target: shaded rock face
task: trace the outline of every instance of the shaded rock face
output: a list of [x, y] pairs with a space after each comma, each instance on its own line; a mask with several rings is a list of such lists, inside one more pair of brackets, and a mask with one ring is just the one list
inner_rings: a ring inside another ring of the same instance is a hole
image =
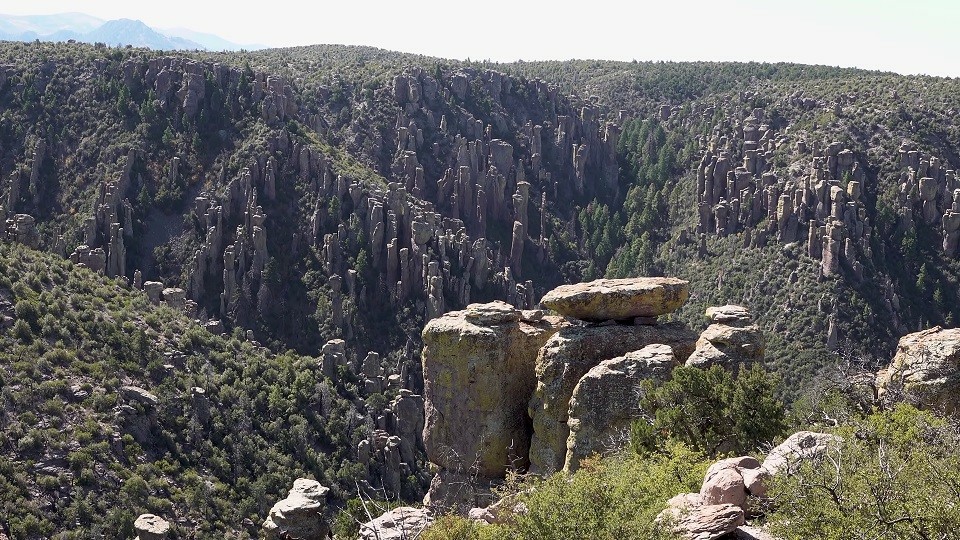
[[461, 472], [440, 469], [432, 479], [426, 496], [423, 501], [424, 505], [430, 508], [439, 508], [445, 510], [451, 510], [462, 513], [473, 507], [484, 507], [493, 503], [496, 499], [493, 488], [499, 479], [492, 479], [475, 475], [469, 471]]
[[617, 320], [638, 317], [654, 317], [673, 312], [684, 304], [689, 296], [688, 282], [675, 278], [659, 278], [644, 277], [621, 279], [600, 279], [591, 282], [560, 286], [547, 293], [541, 300], [541, 305], [566, 316], [589, 321]]
[[538, 350], [556, 330], [561, 321], [550, 317], [534, 322], [520, 321], [520, 311], [501, 301], [488, 304], [468, 306], [466, 310], [448, 313], [429, 322], [422, 332], [424, 344], [422, 359], [424, 379], [425, 420], [423, 438], [428, 460], [442, 468], [456, 472], [472, 472], [486, 478], [502, 478], [509, 468], [526, 469], [531, 430], [525, 407], [536, 384], [534, 368]]
[[266, 540], [279, 540], [285, 538], [296, 538], [302, 540], [325, 540], [329, 532], [329, 527], [323, 517], [323, 513], [327, 495], [330, 490], [314, 480], [300, 478], [295, 481], [293, 487], [286, 498], [278, 502], [272, 507], [266, 520], [263, 525], [263, 535]]
[[151, 514], [142, 514], [134, 521], [134, 530], [137, 535], [137, 540], [165, 540], [168, 536], [170, 530], [170, 526], [169, 522], [158, 516]]
[[808, 460], [818, 459], [843, 441], [840, 437], [830, 434], [805, 431], [800, 431], [792, 435], [770, 452], [764, 461], [762, 466], [765, 471], [772, 475], [787, 474], [792, 474], [803, 461]]
[[960, 409], [960, 329], [944, 329], [938, 327], [907, 335], [901, 338], [898, 344], [896, 353], [889, 367], [878, 374], [877, 383], [881, 399], [888, 401], [904, 399], [920, 407], [941, 410], [948, 414], [956, 414]]
[[655, 344], [616, 358], [603, 361], [589, 370], [579, 381], [574, 389], [569, 404], [567, 425], [570, 431], [567, 441], [564, 471], [570, 473], [578, 469], [581, 461], [592, 454], [622, 448], [628, 437], [630, 425], [639, 415], [639, 386], [645, 380], [663, 382], [669, 379], [671, 371], [678, 364], [673, 351], [669, 345]]
[[360, 540], [402, 540], [416, 538], [433, 522], [433, 517], [425, 508], [399, 507], [386, 513], [375, 519], [361, 525], [359, 535]]
[[694, 349], [696, 334], [681, 323], [668, 323], [663, 325], [641, 326], [614, 325], [610, 326], [571, 326], [560, 329], [539, 351], [536, 362], [536, 388], [529, 404], [529, 414], [532, 419], [534, 433], [530, 445], [531, 473], [547, 474], [563, 469], [566, 458], [569, 429], [567, 424], [569, 404], [577, 384], [592, 368], [605, 360], [612, 359], [654, 344], [668, 345], [679, 362], [685, 360]]

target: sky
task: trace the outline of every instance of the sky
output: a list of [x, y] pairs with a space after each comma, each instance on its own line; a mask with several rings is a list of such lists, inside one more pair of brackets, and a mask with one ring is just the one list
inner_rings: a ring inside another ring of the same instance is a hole
[[580, 59], [694, 61], [782, 61], [960, 77], [960, 0], [617, 0], [562, 1], [488, 0], [373, 1], [369, 0], [271, 0], [267, 2], [184, 0], [141, 1], [137, 0], [0, 0], [0, 13], [17, 15], [80, 12], [105, 19], [136, 18], [155, 28], [181, 27], [214, 34], [237, 43], [287, 46], [329, 43], [364, 45], [454, 59], [490, 60], [499, 62]]

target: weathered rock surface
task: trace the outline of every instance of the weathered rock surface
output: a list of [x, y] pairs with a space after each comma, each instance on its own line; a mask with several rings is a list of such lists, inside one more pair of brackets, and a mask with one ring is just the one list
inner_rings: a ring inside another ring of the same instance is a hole
[[389, 511], [377, 518], [361, 525], [359, 536], [360, 540], [404, 540], [416, 538], [433, 522], [433, 518], [429, 511], [423, 508], [399, 507]]
[[710, 325], [700, 336], [696, 344], [696, 348], [687, 360], [685, 365], [706, 368], [718, 364], [729, 370], [736, 371], [741, 367], [763, 360], [766, 342], [762, 331], [757, 325], [743, 326], [731, 326], [726, 324], [716, 323]]
[[548, 317], [536, 322], [520, 322], [520, 311], [502, 302], [471, 306], [465, 310], [448, 313], [429, 322], [423, 330], [424, 348], [422, 358], [424, 379], [425, 419], [423, 438], [428, 460], [450, 471], [473, 471], [485, 478], [502, 478], [510, 467], [526, 469], [530, 435], [529, 419], [526, 414], [526, 406], [536, 384], [534, 365], [538, 350], [557, 329], [560, 322], [556, 317]]
[[158, 516], [151, 514], [142, 514], [134, 521], [134, 530], [137, 536], [137, 540], [165, 540], [168, 536], [170, 530], [170, 526], [169, 522]]
[[293, 487], [286, 498], [278, 502], [272, 507], [266, 520], [263, 525], [263, 532], [265, 540], [279, 540], [283, 538], [296, 538], [302, 540], [325, 540], [329, 532], [329, 527], [324, 518], [323, 513], [329, 488], [322, 486], [318, 481], [302, 478], [295, 481]]
[[903, 399], [921, 407], [941, 410], [949, 414], [954, 414], [960, 411], [960, 328], [944, 329], [938, 326], [927, 330], [903, 336], [898, 344], [896, 353], [889, 367], [879, 373], [876, 381], [881, 398], [888, 401]]
[[688, 282], [676, 278], [654, 277], [620, 279], [601, 279], [590, 282], [560, 286], [547, 293], [541, 300], [541, 305], [566, 316], [584, 320], [600, 321], [614, 319], [625, 319], [637, 317], [653, 317], [673, 312], [684, 304], [689, 296]]
[[573, 326], [560, 329], [539, 351], [536, 362], [536, 388], [529, 404], [529, 413], [533, 423], [533, 437], [530, 444], [531, 473], [548, 474], [562, 469], [565, 461], [569, 431], [567, 424], [569, 403], [578, 382], [592, 368], [602, 362], [654, 344], [664, 344], [670, 347], [678, 361], [684, 361], [693, 350], [697, 335], [681, 323], [668, 323], [663, 325], [643, 326], [614, 325], [610, 326]]
[[676, 356], [669, 345], [655, 344], [616, 358], [603, 361], [589, 370], [576, 385], [569, 403], [567, 424], [570, 431], [567, 441], [564, 472], [573, 472], [578, 469], [582, 460], [594, 453], [603, 453], [622, 448], [629, 437], [629, 427], [639, 414], [639, 387], [644, 380], [665, 381], [669, 379], [671, 371], [677, 365]]
[[705, 311], [706, 317], [710, 319], [712, 323], [716, 323], [734, 326], [748, 325], [752, 319], [751, 313], [744, 307], [736, 305], [725, 305], [716, 307], [708, 307]]
[[761, 496], [766, 493], [766, 487], [764, 481], [767, 477], [766, 472], [762, 470], [760, 462], [753, 457], [745, 456], [720, 460], [709, 467], [706, 473], [700, 492], [704, 504], [733, 504], [744, 508], [748, 495]]
[[745, 523], [744, 510], [735, 504], [704, 504], [696, 494], [681, 494], [671, 499], [668, 503], [668, 508], [657, 517], [657, 521], [667, 521], [673, 526], [675, 533], [688, 540], [714, 540], [732, 532]]
[[792, 474], [803, 461], [818, 459], [843, 441], [840, 437], [830, 434], [805, 431], [800, 431], [792, 435], [770, 452], [762, 464], [763, 469], [772, 475], [785, 474]]

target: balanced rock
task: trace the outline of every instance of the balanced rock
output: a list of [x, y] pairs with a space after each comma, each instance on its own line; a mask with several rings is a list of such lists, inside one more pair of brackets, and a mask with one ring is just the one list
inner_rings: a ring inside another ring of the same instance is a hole
[[296, 480], [287, 497], [274, 505], [263, 525], [263, 532], [265, 540], [278, 540], [282, 538], [296, 538], [300, 540], [325, 540], [329, 532], [329, 527], [324, 518], [323, 513], [329, 488], [323, 486], [315, 480], [301, 478]]
[[793, 434], [771, 451], [763, 462], [762, 466], [770, 475], [787, 474], [793, 474], [803, 461], [819, 459], [830, 450], [841, 443], [842, 439], [836, 435], [806, 431], [801, 431]]
[[712, 323], [718, 323], [733, 326], [741, 326], [750, 324], [752, 317], [750, 313], [746, 308], [736, 305], [726, 305], [717, 307], [708, 307], [705, 312], [706, 317], [710, 319]]
[[536, 362], [536, 388], [529, 404], [529, 414], [533, 422], [533, 435], [530, 445], [531, 473], [548, 474], [561, 470], [565, 462], [569, 432], [567, 423], [570, 400], [579, 381], [590, 369], [604, 361], [618, 357], [653, 344], [664, 344], [670, 347], [677, 361], [684, 361], [694, 349], [696, 334], [680, 322], [653, 326], [629, 326], [623, 325], [601, 326], [573, 326], [561, 328], [539, 351]]
[[669, 345], [655, 344], [619, 357], [603, 361], [589, 370], [578, 382], [569, 401], [567, 425], [570, 431], [567, 441], [564, 472], [573, 472], [578, 469], [582, 460], [592, 454], [619, 450], [629, 438], [629, 427], [639, 414], [639, 392], [641, 383], [645, 380], [666, 381], [677, 364], [676, 357]]
[[554, 316], [535, 322], [520, 321], [520, 311], [500, 301], [484, 305], [471, 305], [462, 311], [451, 312], [430, 321], [422, 332], [424, 346], [422, 358], [425, 408], [424, 443], [428, 459], [443, 468], [466, 471], [474, 466], [481, 477], [502, 478], [511, 467], [526, 468], [530, 434], [529, 420], [526, 413], [527, 404], [536, 385], [535, 364], [538, 349], [555, 333], [561, 321]]
[[359, 540], [403, 540], [417, 538], [433, 521], [433, 517], [425, 508], [399, 507], [385, 513], [379, 517], [361, 525], [359, 533]]
[[590, 282], [560, 286], [547, 293], [541, 300], [541, 305], [566, 316], [584, 320], [595, 321], [628, 319], [636, 317], [653, 317], [674, 312], [685, 303], [689, 295], [688, 282], [676, 278], [654, 277], [619, 279], [601, 279]]
[[169, 522], [158, 516], [151, 514], [142, 514], [134, 521], [134, 528], [137, 540], [165, 540], [170, 530], [170, 526]]
[[904, 399], [918, 406], [933, 409], [939, 409], [949, 414], [954, 414], [960, 411], [960, 328], [944, 329], [938, 326], [927, 330], [906, 335], [900, 339], [896, 353], [889, 367], [878, 374], [877, 385], [881, 398], [887, 401], [894, 401]]

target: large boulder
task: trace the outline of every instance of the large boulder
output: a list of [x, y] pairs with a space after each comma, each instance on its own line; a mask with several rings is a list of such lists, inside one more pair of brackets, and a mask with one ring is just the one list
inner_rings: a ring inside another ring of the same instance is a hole
[[887, 369], [881, 371], [877, 378], [877, 386], [881, 398], [887, 401], [906, 400], [921, 407], [941, 410], [948, 414], [954, 414], [960, 411], [960, 328], [944, 329], [938, 326], [927, 330], [906, 335], [900, 339], [895, 356]]
[[424, 380], [425, 418], [423, 438], [427, 456], [432, 463], [453, 471], [471, 471], [487, 478], [502, 478], [510, 467], [526, 468], [531, 429], [525, 409], [536, 384], [535, 365], [538, 349], [555, 333], [560, 322], [558, 318], [548, 317], [536, 322], [520, 321], [521, 312], [502, 301], [488, 304], [472, 304], [462, 311], [448, 313], [429, 322], [422, 332], [424, 344], [422, 360]]
[[536, 388], [529, 404], [529, 413], [533, 423], [533, 436], [530, 443], [530, 455], [531, 473], [548, 474], [561, 470], [565, 461], [569, 431], [567, 423], [570, 400], [577, 384], [590, 369], [604, 361], [618, 357], [653, 344], [664, 344], [670, 347], [678, 361], [684, 361], [693, 350], [697, 335], [682, 323], [669, 323], [661, 325], [641, 326], [613, 325], [609, 326], [573, 326], [561, 328], [540, 350], [536, 362]]
[[569, 403], [567, 424], [570, 430], [564, 466], [565, 472], [573, 472], [578, 469], [582, 460], [590, 455], [621, 449], [628, 438], [630, 425], [639, 416], [639, 387], [644, 380], [663, 382], [668, 380], [673, 369], [677, 365], [676, 356], [669, 345], [655, 344], [616, 358], [603, 361], [589, 370], [576, 385]]
[[766, 488], [765, 481], [768, 476], [767, 472], [763, 470], [759, 461], [749, 456], [723, 459], [711, 465], [706, 472], [701, 488], [700, 493], [704, 504], [733, 504], [744, 508], [748, 496], [762, 496], [766, 494]]
[[323, 516], [327, 495], [330, 490], [314, 480], [301, 478], [296, 480], [287, 497], [274, 505], [263, 525], [263, 535], [266, 540], [278, 540], [282, 538], [296, 538], [300, 540], [325, 540], [329, 532], [329, 526]]
[[687, 360], [685, 365], [703, 368], [708, 368], [713, 365], [718, 364], [731, 371], [736, 371], [740, 368], [763, 360], [765, 348], [765, 338], [761, 329], [755, 325], [745, 326], [732, 326], [727, 324], [715, 323], [709, 326], [700, 336], [696, 343], [696, 348]]
[[361, 525], [359, 533], [359, 540], [404, 540], [416, 538], [433, 522], [433, 517], [426, 508], [398, 507], [387, 512], [379, 517]]
[[165, 540], [168, 536], [170, 529], [170, 525], [168, 521], [158, 516], [151, 514], [142, 514], [134, 521], [134, 528], [137, 540]]
[[590, 282], [560, 286], [547, 293], [539, 303], [565, 316], [586, 320], [600, 321], [614, 319], [619, 320], [640, 317], [654, 317], [674, 312], [685, 303], [689, 295], [688, 282], [676, 278], [653, 277], [619, 279], [601, 279]]
[[769, 453], [761, 466], [771, 475], [793, 474], [804, 461], [818, 459], [841, 443], [842, 439], [838, 436], [830, 434], [805, 431], [801, 431], [793, 434]]

